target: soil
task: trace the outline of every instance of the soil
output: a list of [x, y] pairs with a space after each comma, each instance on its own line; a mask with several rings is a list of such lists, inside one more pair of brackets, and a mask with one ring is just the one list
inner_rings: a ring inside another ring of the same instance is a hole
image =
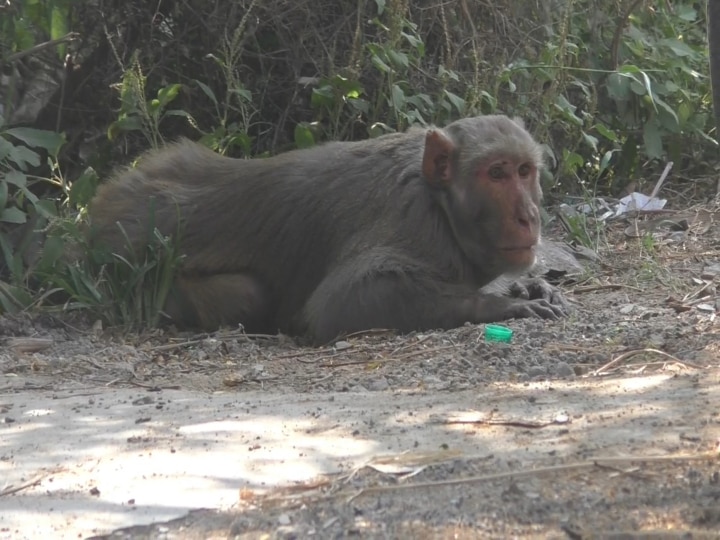
[[[0, 538], [454, 538], [720, 538], [720, 326], [716, 315], [720, 308], [720, 227], [712, 219], [678, 234], [660, 230], [653, 239], [629, 237], [623, 225], [608, 229], [601, 261], [562, 285], [575, 310], [561, 321], [508, 320], [515, 336], [510, 344], [486, 342], [483, 325], [468, 325], [451, 331], [404, 335], [378, 330], [351, 336], [329, 347], [304, 348], [282, 335], [249, 337], [237, 331], [195, 336], [158, 331], [147, 335], [124, 335], [46, 315], [0, 318], [0, 335], [6, 336], [0, 363]], [[148, 471], [136, 468], [139, 455], [155, 460]], [[173, 455], [192, 459], [173, 469]], [[102, 476], [113, 467], [126, 478]]]

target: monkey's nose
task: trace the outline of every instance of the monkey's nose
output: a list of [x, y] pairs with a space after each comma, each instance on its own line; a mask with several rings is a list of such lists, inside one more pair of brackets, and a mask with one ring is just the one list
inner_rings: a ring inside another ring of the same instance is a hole
[[539, 213], [537, 209], [530, 207], [524, 206], [519, 208], [515, 216], [517, 224], [523, 229], [533, 229], [538, 227], [539, 223]]

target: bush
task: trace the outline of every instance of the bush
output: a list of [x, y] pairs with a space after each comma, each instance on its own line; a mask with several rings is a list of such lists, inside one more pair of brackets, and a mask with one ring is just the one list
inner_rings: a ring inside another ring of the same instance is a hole
[[[482, 3], [463, 0], [425, 4], [401, 0], [275, 0], [208, 3], [204, 0], [79, 2], [67, 0], [33, 0], [4, 6], [0, 44], [9, 76], [0, 87], [3, 107], [0, 122], [0, 241], [4, 262], [3, 309], [17, 308], [62, 288], [67, 298], [90, 298], [62, 272], [63, 258], [52, 255], [69, 238], [67, 221], [82, 235], [84, 209], [100, 176], [147, 148], [181, 136], [195, 138], [219, 152], [235, 156], [262, 156], [331, 139], [361, 139], [419, 124], [444, 124], [460, 116], [498, 112], [521, 116], [546, 147], [551, 167], [543, 183], [551, 198], [575, 194], [616, 194], [632, 181], [641, 184], [668, 160], [675, 161], [675, 174], [698, 175], [708, 170], [707, 157], [716, 153], [716, 142], [708, 136], [712, 122], [705, 39], [705, 13], [699, 4], [688, 1], [649, 3], [632, 0], [610, 3], [593, 0]], [[28, 258], [28, 230], [65, 231]], [[169, 243], [148, 259], [176, 264], [168, 239]], [[85, 267], [87, 281], [97, 286], [106, 266]], [[149, 275], [140, 261], [131, 265], [140, 275]], [[139, 316], [136, 308], [127, 308], [128, 318]], [[32, 138], [17, 136], [32, 127]], [[141, 319], [154, 319], [151, 308]]]

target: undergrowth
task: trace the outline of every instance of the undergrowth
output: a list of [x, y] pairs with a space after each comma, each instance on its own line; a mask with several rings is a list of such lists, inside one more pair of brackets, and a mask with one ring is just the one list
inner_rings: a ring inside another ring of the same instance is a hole
[[[46, 304], [90, 311], [111, 325], [156, 325], [175, 270], [182, 262], [175, 238], [156, 235], [138, 261], [99, 252], [85, 241], [87, 207], [99, 178], [134, 154], [184, 134], [221, 153], [236, 156], [262, 156], [335, 139], [361, 139], [418, 125], [443, 124], [465, 115], [500, 113], [521, 116], [546, 149], [548, 167], [542, 179], [550, 201], [615, 196], [630, 187], [640, 190], [667, 161], [674, 161], [674, 174], [702, 174], [715, 154], [707, 64], [704, 6], [688, 0], [674, 2], [600, 1], [472, 3], [462, 0], [419, 5], [408, 0], [301, 0], [297, 2], [244, 0], [228, 4], [190, 0], [174, 3], [127, 2], [110, 7], [64, 0], [36, 0], [0, 6], [0, 50], [5, 77], [0, 86], [0, 306], [5, 313]], [[571, 239], [595, 248], [605, 240], [601, 225], [582, 216], [568, 220]]]

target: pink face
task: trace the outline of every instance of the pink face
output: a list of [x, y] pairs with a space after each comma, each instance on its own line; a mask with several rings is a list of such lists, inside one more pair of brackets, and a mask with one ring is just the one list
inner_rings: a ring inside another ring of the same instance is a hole
[[540, 239], [540, 226], [539, 205], [540, 193], [537, 167], [534, 162], [513, 157], [500, 156], [480, 164], [477, 173], [477, 187], [488, 204], [487, 209], [496, 223], [493, 240], [498, 254], [509, 266], [521, 268], [535, 263], [535, 249]]

